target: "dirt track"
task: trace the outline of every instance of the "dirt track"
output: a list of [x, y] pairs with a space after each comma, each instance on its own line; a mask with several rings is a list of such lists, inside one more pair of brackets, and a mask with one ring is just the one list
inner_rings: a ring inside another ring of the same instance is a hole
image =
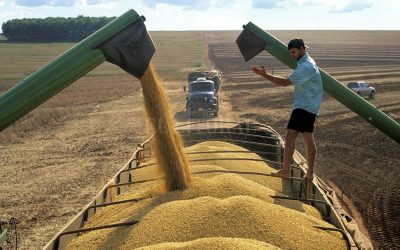
[[[21, 143], [0, 145], [1, 161], [0, 218], [16, 217], [20, 219], [19, 231], [21, 238], [20, 249], [39, 249], [81, 209], [130, 157], [135, 145], [145, 139], [145, 127], [138, 81], [134, 81], [135, 94], [115, 101], [101, 103], [88, 113], [52, 129], [39, 131]], [[400, 220], [398, 205], [400, 201], [400, 149], [398, 144], [384, 135], [329, 96], [325, 95], [315, 134], [318, 149], [317, 174], [325, 180], [331, 181], [351, 200], [362, 216], [376, 248], [400, 248], [399, 230]], [[292, 93], [290, 88], [278, 88], [260, 79], [249, 71], [250, 64], [244, 63], [233, 41], [239, 32], [207, 32], [209, 59], [219, 69], [223, 71], [223, 81], [220, 96], [220, 113], [218, 119], [241, 121], [251, 120], [268, 124], [284, 135], [287, 118], [290, 112]], [[352, 79], [367, 79], [375, 84], [378, 94], [373, 104], [400, 122], [400, 83], [398, 71], [400, 60], [400, 46], [388, 43], [380, 46], [373, 45], [381, 39], [383, 44], [390, 39], [381, 34], [377, 38], [372, 35], [369, 41], [362, 35], [364, 46], [349, 46], [344, 39], [330, 39], [328, 44], [321, 35], [315, 37], [304, 31], [304, 38], [313, 41], [310, 52], [320, 66], [339, 79], [345, 81]], [[168, 92], [177, 124], [189, 122], [184, 111], [185, 94], [182, 90], [183, 81], [168, 81], [164, 83]], [[253, 60], [255, 64], [263, 63], [278, 74], [285, 75], [289, 70], [267, 55], [263, 54]], [[281, 39], [287, 39], [295, 34], [282, 32], [275, 35]], [[304, 155], [301, 139], [297, 139], [299, 151]], [[347, 40], [357, 43], [354, 37]]]

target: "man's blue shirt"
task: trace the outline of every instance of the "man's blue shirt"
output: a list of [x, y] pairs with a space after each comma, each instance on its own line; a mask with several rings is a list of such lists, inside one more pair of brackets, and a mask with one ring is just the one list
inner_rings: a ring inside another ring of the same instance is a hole
[[293, 109], [300, 108], [317, 115], [319, 114], [320, 106], [322, 100], [323, 94], [323, 90], [321, 78], [319, 70], [314, 60], [306, 53], [299, 60], [295, 69], [287, 78], [295, 85], [294, 96], [294, 100]]

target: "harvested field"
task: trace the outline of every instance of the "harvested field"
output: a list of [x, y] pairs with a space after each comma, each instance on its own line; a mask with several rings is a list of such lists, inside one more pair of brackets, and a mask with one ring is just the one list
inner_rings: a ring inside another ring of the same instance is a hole
[[[19, 218], [20, 249], [39, 249], [81, 209], [129, 158], [137, 143], [143, 141], [146, 136], [139, 80], [135, 80], [113, 65], [106, 63], [72, 85], [6, 130], [0, 132], [0, 218], [7, 219], [13, 216]], [[400, 198], [400, 149], [399, 145], [332, 98], [325, 94], [315, 135], [318, 151], [315, 171], [324, 180], [328, 180], [336, 185], [338, 194], [349, 198], [353, 204], [345, 205], [358, 222], [363, 222], [376, 249], [400, 248], [398, 203]], [[284, 77], [290, 70], [264, 52], [249, 63], [244, 63], [234, 42], [240, 31], [197, 32], [151, 32], [157, 48], [153, 63], [167, 91], [176, 123], [188, 122], [184, 110], [186, 93], [182, 91], [188, 72], [200, 66], [212, 64], [224, 73], [220, 94], [220, 113], [218, 119], [241, 121], [258, 121], [271, 126], [283, 135], [290, 111], [292, 94], [292, 88], [280, 88], [259, 78], [249, 70], [251, 64], [262, 64]], [[273, 31], [273, 35], [284, 42], [293, 37], [303, 37], [311, 48], [309, 52], [320, 67], [341, 81], [365, 80], [377, 89], [376, 99], [369, 101], [400, 123], [400, 77], [398, 71], [400, 67], [399, 31]], [[0, 57], [8, 59], [0, 62], [0, 94], [73, 45], [71, 44], [14, 44], [0, 43]], [[304, 148], [299, 137], [297, 147], [304, 156]]]

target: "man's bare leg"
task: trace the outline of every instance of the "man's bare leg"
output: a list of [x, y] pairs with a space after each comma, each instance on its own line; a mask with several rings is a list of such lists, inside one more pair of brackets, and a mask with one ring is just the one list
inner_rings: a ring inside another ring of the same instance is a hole
[[295, 141], [297, 136], [299, 132], [295, 130], [289, 129], [288, 128], [286, 135], [285, 140], [285, 146], [283, 164], [283, 168], [277, 172], [276, 173], [272, 173], [271, 175], [284, 178], [289, 178], [290, 176], [290, 166], [295, 148]]
[[307, 159], [308, 169], [306, 174], [304, 177], [309, 180], [312, 180], [313, 178], [314, 166], [316, 154], [317, 149], [316, 149], [313, 133], [305, 132], [303, 135], [304, 142], [306, 146]]

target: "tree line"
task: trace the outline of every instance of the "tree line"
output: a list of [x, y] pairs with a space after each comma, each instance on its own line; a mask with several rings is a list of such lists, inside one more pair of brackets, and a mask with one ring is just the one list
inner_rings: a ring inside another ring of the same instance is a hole
[[62, 17], [34, 18], [14, 19], [7, 21], [2, 24], [3, 35], [10, 41], [42, 42], [56, 42], [67, 41], [76, 42], [82, 40], [102, 27], [114, 19], [116, 17], [91, 17], [79, 16], [77, 17], [70, 17], [66, 18]]

